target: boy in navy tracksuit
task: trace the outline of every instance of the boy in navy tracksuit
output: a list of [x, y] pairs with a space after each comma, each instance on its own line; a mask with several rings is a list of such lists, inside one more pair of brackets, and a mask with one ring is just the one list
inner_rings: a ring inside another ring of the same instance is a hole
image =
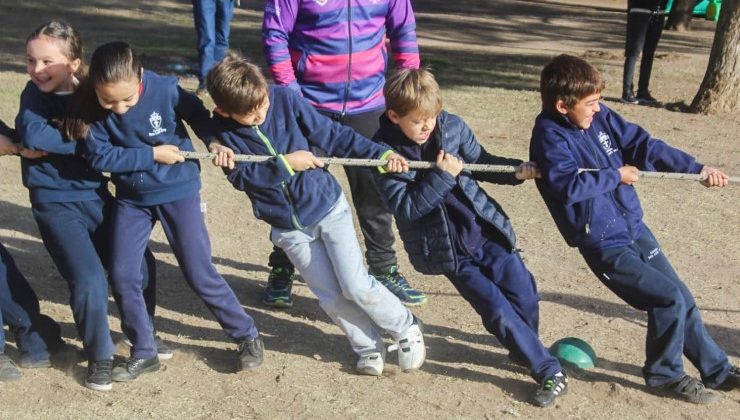
[[[111, 172], [116, 189], [116, 198], [113, 206], [110, 238], [111, 280], [121, 314], [123, 330], [132, 342], [131, 358], [112, 370], [113, 381], [128, 381], [136, 379], [140, 374], [158, 370], [160, 366], [143, 295], [141, 274], [135, 269], [143, 254], [155, 223], [160, 222], [189, 286], [204, 302], [229, 337], [237, 344], [241, 370], [255, 369], [263, 362], [263, 344], [253, 320], [244, 310], [226, 281], [217, 271], [211, 260], [211, 246], [200, 204], [200, 168], [197, 161], [183, 159], [179, 150], [194, 150], [184, 122], [188, 122], [197, 134], [206, 141], [211, 140], [210, 115], [198, 98], [180, 88], [176, 78], [161, 76], [144, 70], [134, 51], [124, 42], [113, 42], [98, 47], [92, 55], [88, 79], [79, 89], [79, 101], [93, 117], [89, 126], [78, 120], [70, 121], [70, 133], [73, 138], [83, 138], [87, 158], [93, 169]], [[222, 161], [226, 160], [226, 149], [214, 140], [209, 145], [209, 150], [216, 152]]]
[[[6, 381], [20, 378], [21, 374], [10, 359], [4, 353], [5, 341], [3, 325], [8, 324], [15, 337], [17, 347], [22, 354], [20, 362], [21, 367], [29, 368], [46, 367], [50, 366], [50, 356], [49, 351], [63, 344], [60, 334], [61, 330], [58, 324], [46, 316], [41, 314], [38, 299], [27, 281], [18, 269], [13, 259], [2, 244], [0, 244], [0, 381]], [[15, 131], [9, 128], [4, 122], [0, 121], [0, 156], [20, 154], [22, 150]]]
[[[538, 164], [542, 174], [537, 186], [560, 232], [570, 246], [577, 247], [591, 269], [601, 282], [631, 306], [648, 312], [646, 358], [643, 373], [647, 385], [659, 392], [695, 403], [708, 403], [717, 399], [718, 395], [704, 388], [733, 389], [740, 383], [740, 371], [729, 363], [727, 356], [708, 335], [690, 291], [674, 271], [654, 236], [642, 220], [643, 213], [633, 184], [638, 178], [638, 170], [700, 173], [706, 176], [705, 186], [726, 186], [729, 178], [717, 169], [698, 163], [695, 158], [652, 137], [642, 128], [627, 121], [598, 101], [605, 82], [597, 70], [582, 59], [562, 54], [546, 65], [541, 74], [541, 91], [543, 110], [535, 122], [530, 147], [530, 158]], [[686, 356], [700, 372], [703, 383], [685, 374], [681, 355]]]
[[[470, 129], [461, 118], [443, 111], [437, 83], [429, 71], [404, 69], [391, 76], [385, 86], [387, 112], [382, 118], [375, 139], [389, 144], [402, 155], [410, 160], [437, 161], [436, 167], [428, 171], [411, 171], [406, 174], [385, 174], [376, 176], [377, 183], [395, 215], [400, 235], [413, 266], [423, 274], [444, 274], [480, 315], [484, 326], [509, 350], [511, 359], [530, 368], [532, 377], [542, 386], [533, 394], [533, 403], [542, 406], [552, 405], [556, 397], [567, 392], [567, 379], [557, 359], [550, 355], [538, 338], [539, 300], [534, 279], [525, 266], [516, 247], [516, 238], [508, 217], [499, 204], [484, 192], [476, 180], [515, 185], [536, 176], [536, 166], [519, 160], [493, 156], [481, 147]], [[519, 165], [516, 174], [474, 174], [462, 170], [462, 163]]]

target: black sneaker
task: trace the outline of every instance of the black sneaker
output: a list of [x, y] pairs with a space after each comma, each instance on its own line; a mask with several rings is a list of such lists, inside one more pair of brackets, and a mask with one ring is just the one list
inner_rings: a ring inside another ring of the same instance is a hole
[[292, 307], [291, 291], [294, 278], [294, 270], [280, 267], [273, 267], [270, 272], [268, 279], [268, 283], [263, 296], [263, 304], [276, 308], [286, 309]]
[[394, 294], [405, 306], [421, 306], [427, 302], [427, 296], [422, 292], [412, 288], [404, 276], [398, 270], [398, 265], [392, 265], [384, 271], [371, 271], [370, 273], [379, 282]]
[[729, 391], [735, 389], [740, 388], [740, 366], [731, 366], [729, 373], [725, 380], [715, 388], [721, 390], [725, 391]]
[[620, 102], [627, 104], [635, 105], [640, 103], [640, 102], [631, 92], [626, 94], [625, 95], [624, 93], [620, 99]]
[[651, 95], [650, 92], [638, 92], [636, 96], [637, 101], [641, 104], [654, 104], [658, 103], [658, 100]]
[[[155, 334], [154, 337], [154, 341], [157, 353], [160, 360], [168, 360], [173, 358], [174, 353], [172, 349], [166, 344], [160, 336]], [[127, 336], [124, 333], [120, 341], [129, 347], [133, 347], [133, 344]]]
[[157, 352], [158, 358], [161, 360], [168, 360], [173, 358], [173, 352], [170, 347], [166, 344], [160, 336], [155, 335], [154, 340]]
[[657, 388], [658, 393], [663, 395], [672, 397], [696, 404], [707, 404], [715, 401], [719, 399], [719, 395], [707, 389], [701, 381], [688, 375], [684, 375], [682, 378], [674, 382]]
[[257, 338], [246, 338], [239, 344], [237, 349], [240, 362], [240, 371], [248, 371], [253, 370], [262, 365], [264, 358], [264, 343], [260, 336], [255, 337]]
[[118, 382], [122, 382], [135, 380], [142, 374], [153, 372], [159, 370], [161, 366], [158, 357], [156, 356], [148, 359], [134, 358], [132, 357], [127, 359], [125, 363], [120, 364], [113, 369], [112, 374], [112, 380]]
[[557, 397], [561, 396], [566, 394], [568, 389], [568, 378], [564, 371], [559, 374], [557, 374], [544, 380], [540, 386], [535, 392], [532, 397], [532, 403], [543, 408], [551, 405]]
[[85, 386], [90, 389], [98, 391], [107, 391], [112, 389], [111, 375], [113, 363], [112, 359], [96, 361], [88, 361], [88, 368]]
[[21, 378], [22, 374], [13, 361], [7, 355], [0, 353], [0, 382], [13, 381]]

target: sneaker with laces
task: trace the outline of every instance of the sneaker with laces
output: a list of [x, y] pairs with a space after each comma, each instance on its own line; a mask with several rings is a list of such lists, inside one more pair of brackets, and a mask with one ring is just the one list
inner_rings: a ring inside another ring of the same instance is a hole
[[634, 105], [639, 104], [639, 100], [635, 97], [633, 93], [629, 92], [630, 93], [623, 94], [620, 100], [621, 103]]
[[707, 404], [715, 401], [719, 399], [719, 395], [707, 389], [701, 381], [688, 375], [684, 375], [681, 379], [672, 383], [656, 388], [659, 394], [672, 397], [696, 404]]
[[284, 309], [292, 307], [291, 291], [294, 278], [294, 270], [280, 267], [273, 267], [270, 272], [268, 279], [268, 283], [265, 289], [262, 302], [266, 305], [275, 308], [280, 308]]
[[22, 374], [13, 361], [7, 355], [0, 353], [0, 382], [14, 381], [21, 378]]
[[120, 382], [132, 381], [136, 379], [141, 375], [147, 373], [154, 372], [160, 369], [161, 365], [157, 356], [147, 359], [130, 357], [124, 362], [113, 368], [111, 377], [113, 381]]
[[398, 270], [398, 265], [393, 265], [384, 271], [371, 271], [370, 274], [374, 277], [384, 286], [397, 296], [402, 303], [407, 306], [421, 306], [427, 302], [427, 298], [425, 294], [411, 287], [406, 279]]
[[262, 365], [264, 358], [264, 345], [262, 337], [258, 336], [254, 338], [248, 337], [239, 343], [237, 350], [240, 362], [240, 371], [251, 371]]
[[379, 376], [382, 374], [384, 367], [384, 355], [380, 352], [374, 352], [368, 354], [362, 355], [358, 360], [356, 366], [356, 371], [361, 374], [366, 375], [375, 376]]
[[637, 101], [641, 104], [654, 104], [658, 103], [658, 100], [651, 95], [649, 91], [647, 92], [638, 92], [636, 96]]
[[108, 391], [112, 389], [112, 376], [113, 359], [106, 359], [108, 360], [94, 361], [88, 361], [88, 367], [85, 385], [87, 388], [98, 391]]
[[725, 391], [729, 391], [735, 389], [740, 388], [740, 366], [731, 366], [728, 375], [722, 383], [718, 385], [715, 389], [717, 389]]
[[399, 365], [402, 371], [407, 372], [420, 369], [425, 360], [426, 354], [426, 350], [422, 331], [423, 327], [421, 321], [414, 317], [414, 322], [407, 330], [398, 337], [396, 344], [390, 346], [387, 351], [398, 351]]
[[566, 394], [568, 389], [568, 378], [565, 372], [561, 372], [551, 377], [546, 378], [532, 396], [532, 400], [533, 404], [542, 407], [546, 407], [552, 405], [556, 398]]

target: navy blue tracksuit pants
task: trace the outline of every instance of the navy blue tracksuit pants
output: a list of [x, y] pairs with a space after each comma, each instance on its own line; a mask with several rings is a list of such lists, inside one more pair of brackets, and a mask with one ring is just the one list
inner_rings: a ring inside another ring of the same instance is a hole
[[57, 323], [40, 313], [39, 301], [36, 295], [25, 278], [20, 272], [11, 256], [2, 244], [0, 244], [0, 354], [4, 354], [5, 342], [3, 323], [7, 324], [14, 335], [18, 349], [24, 354], [28, 361], [33, 362], [48, 359], [50, 347], [61, 344], [60, 329]]
[[138, 267], [155, 223], [159, 221], [188, 284], [204, 302], [229, 337], [236, 342], [258, 335], [253, 319], [245, 313], [234, 293], [222, 276], [217, 272], [211, 260], [211, 245], [203, 216], [200, 209], [200, 198], [197, 192], [185, 198], [174, 202], [149, 206], [139, 206], [120, 200], [115, 201], [112, 214], [112, 232], [110, 236], [111, 281], [116, 294], [124, 332], [133, 343], [131, 357], [148, 359], [157, 355], [150, 322], [147, 315], [143, 294], [142, 277]]
[[[108, 320], [108, 284], [106, 272], [108, 224], [108, 214], [113, 197], [96, 200], [63, 203], [33, 203], [32, 208], [43, 242], [62, 277], [67, 281], [70, 292], [70, 304], [79, 336], [82, 340], [86, 357], [91, 361], [108, 360], [114, 355], [115, 348], [111, 338]], [[140, 259], [136, 265], [137, 269], [147, 281], [149, 306], [152, 314], [155, 304], [155, 291], [154, 258], [149, 251], [146, 263]]]
[[704, 385], [715, 387], [725, 380], [729, 372], [730, 366], [727, 356], [709, 335], [702, 321], [692, 294], [673, 269], [650, 230], [646, 228], [645, 233], [630, 246], [603, 250], [581, 251], [589, 267], [606, 286], [627, 303], [638, 310], [647, 311], [648, 321], [646, 344], [646, 360], [643, 369], [643, 375], [648, 386], [657, 387], [677, 381], [684, 375], [682, 354], [699, 370]]
[[551, 356], [538, 338], [539, 306], [539, 297], [533, 277], [526, 268], [518, 252], [511, 253], [508, 249], [495, 241], [489, 240], [472, 256], [459, 256], [458, 271], [453, 275], [447, 276], [460, 293], [473, 307], [481, 317], [484, 326], [491, 333], [516, 357], [526, 359], [531, 368], [531, 376], [539, 383], [561, 371], [561, 366], [558, 360]]

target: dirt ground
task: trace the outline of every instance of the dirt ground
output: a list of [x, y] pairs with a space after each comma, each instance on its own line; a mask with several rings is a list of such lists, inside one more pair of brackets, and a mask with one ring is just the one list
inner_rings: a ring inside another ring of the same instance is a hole
[[[284, 311], [269, 310], [259, 303], [267, 275], [268, 226], [254, 218], [247, 198], [228, 185], [219, 169], [204, 165], [202, 194], [213, 247], [213, 259], [261, 330], [267, 348], [264, 367], [251, 374], [235, 373], [235, 345], [228, 340], [205, 307], [186, 286], [161, 229], [157, 228], [150, 244], [158, 260], [159, 287], [156, 326], [176, 353], [161, 371], [103, 393], [84, 388], [85, 363], [72, 353], [58, 359], [50, 370], [24, 370], [21, 381], [0, 384], [0, 419], [264, 418], [703, 418], [722, 419], [739, 418], [740, 391], [723, 393], [720, 401], [703, 408], [647, 393], [639, 370], [644, 359], [645, 314], [626, 306], [596, 280], [575, 250], [568, 248], [559, 235], [532, 182], [518, 187], [485, 186], [511, 215], [527, 264], [537, 279], [541, 297], [541, 339], [547, 345], [562, 337], [575, 336], [590, 342], [599, 357], [597, 368], [575, 374], [568, 395], [550, 409], [539, 409], [525, 402], [535, 385], [526, 371], [507, 362], [505, 349], [483, 329], [479, 317], [444, 278], [415, 274], [399, 242], [397, 246], [402, 269], [412, 284], [429, 294], [429, 304], [413, 310], [426, 323], [427, 362], [417, 374], [402, 374], [391, 357], [381, 378], [353, 375], [354, 358], [346, 339], [324, 314], [305, 285], [296, 282], [294, 308]], [[565, 52], [586, 57], [607, 75], [606, 103], [661, 138], [734, 175], [740, 175], [740, 115], [702, 116], [681, 112], [694, 96], [705, 72], [715, 24], [697, 19], [693, 33], [664, 33], [654, 68], [652, 91], [664, 103], [654, 107], [621, 105], [614, 100], [620, 94], [625, 0], [577, 1], [539, 1], [427, 0], [415, 2], [422, 55], [439, 76], [447, 109], [464, 117], [487, 149], [499, 155], [526, 158], [532, 121], [539, 111], [537, 84], [539, 69], [552, 55]], [[740, 355], [740, 290], [737, 283], [740, 270], [740, 187], [712, 191], [687, 181], [643, 180], [637, 185], [647, 220], [679, 273], [693, 292], [710, 333], [736, 363]], [[30, 2], [0, 1], [3, 15], [0, 19], [0, 118], [11, 122], [17, 110], [17, 98], [27, 78], [23, 72], [23, 41], [32, 27], [59, 15], [80, 26], [89, 48], [113, 37], [129, 39], [144, 49], [152, 67], [164, 69], [167, 62], [193, 62], [195, 52], [189, 2], [153, 1]], [[42, 311], [62, 323], [65, 340], [74, 348], [80, 348], [67, 302], [69, 293], [42, 245], [21, 180], [18, 159], [0, 158], [0, 236], [42, 299]], [[234, 21], [232, 43], [261, 60], [258, 45], [262, 1], [243, 1]], [[120, 336], [119, 318], [111, 299], [110, 325], [116, 339]], [[146, 36], [174, 44], [171, 50], [146, 44]], [[193, 77], [182, 79], [183, 86], [195, 88]], [[11, 340], [6, 353], [19, 356]], [[119, 345], [118, 355], [126, 357], [128, 349]], [[342, 173], [332, 170], [345, 183]]]

